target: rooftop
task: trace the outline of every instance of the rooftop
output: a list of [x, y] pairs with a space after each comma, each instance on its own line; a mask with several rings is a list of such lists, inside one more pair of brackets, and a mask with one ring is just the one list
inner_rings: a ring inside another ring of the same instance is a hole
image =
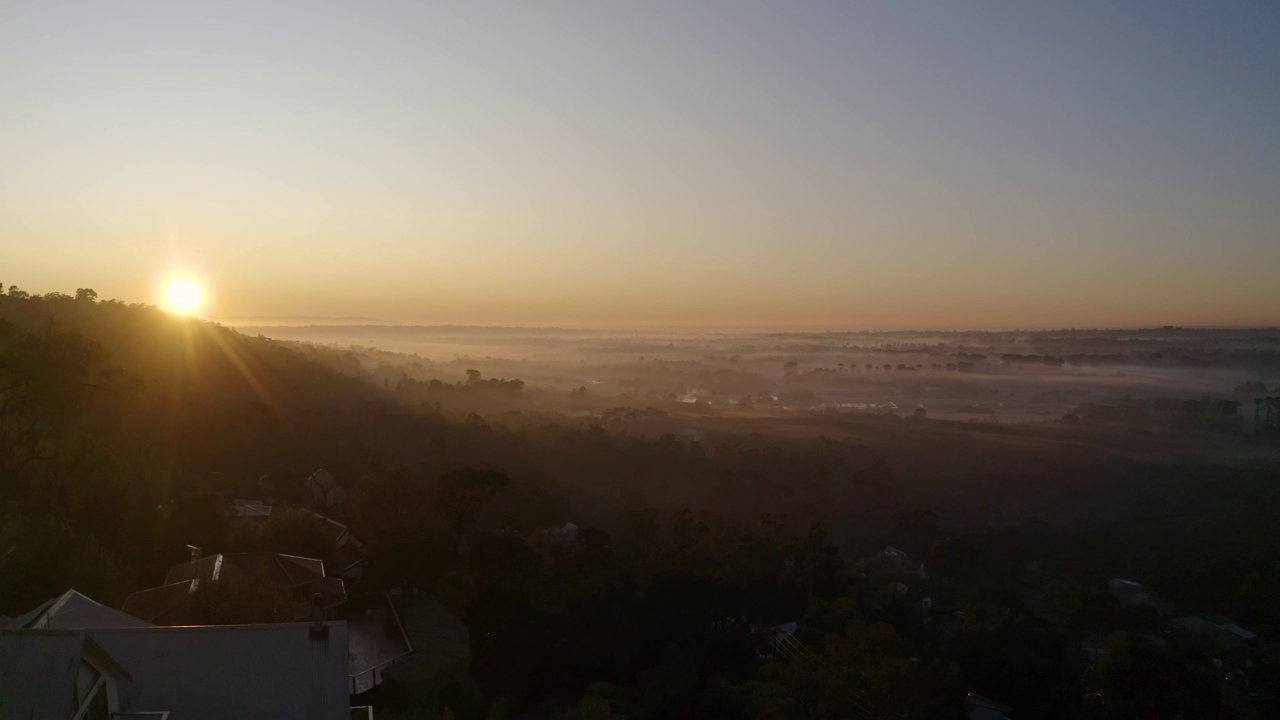
[[409, 654], [413, 649], [389, 597], [378, 593], [371, 593], [353, 599], [347, 613], [349, 648], [349, 669], [352, 685], [351, 694], [357, 694], [367, 691], [381, 682], [381, 670], [396, 660]]
[[186, 623], [190, 615], [189, 603], [198, 586], [199, 580], [186, 580], [143, 590], [130, 594], [126, 599], [122, 608], [123, 612], [149, 623], [160, 625], [177, 625]]
[[104, 606], [72, 589], [62, 595], [49, 600], [31, 611], [16, 618], [0, 619], [0, 629], [39, 628], [91, 628], [144, 627], [150, 625], [135, 616]]
[[285, 587], [297, 587], [311, 583], [325, 577], [323, 562], [317, 559], [270, 552], [252, 552], [254, 553], [216, 554], [173, 566], [166, 577], [165, 585], [195, 579], [210, 581], [233, 575], [249, 576]]
[[213, 720], [223, 718], [346, 718], [349, 712], [347, 685], [347, 628], [345, 622], [328, 622], [323, 637], [314, 633], [310, 623], [108, 630], [92, 634], [99, 644], [135, 677], [133, 681], [120, 688], [122, 711], [168, 710], [187, 720]]
[[116, 668], [121, 713], [167, 711], [184, 720], [220, 720], [224, 718], [271, 718], [307, 720], [346, 720], [349, 714], [347, 625], [343, 622], [328, 622], [319, 633], [308, 623], [196, 627], [142, 627], [81, 631], [59, 630], [0, 630], [0, 705], [6, 716], [35, 720], [66, 720], [82, 654], [87, 648], [113, 663]]

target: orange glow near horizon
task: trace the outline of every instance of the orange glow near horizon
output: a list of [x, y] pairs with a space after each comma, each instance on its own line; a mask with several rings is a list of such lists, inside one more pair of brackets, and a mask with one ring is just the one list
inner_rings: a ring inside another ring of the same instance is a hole
[[1273, 119], [1280, 104], [1280, 54], [1272, 50], [1273, 3], [1207, 3], [1193, 16], [1162, 3], [1015, 3], [987, 14], [961, 3], [818, 3], [801, 13], [784, 3], [725, 3], [735, 22], [705, 3], [593, 3], [586, 7], [495, 12], [483, 3], [275, 3], [153, 3], [122, 20], [114, 3], [0, 3], [0, 241], [5, 282], [35, 293], [93, 288], [102, 296], [220, 320], [529, 326], [817, 329], [984, 329], [1189, 325], [1280, 326], [1280, 202], [1280, 158]]

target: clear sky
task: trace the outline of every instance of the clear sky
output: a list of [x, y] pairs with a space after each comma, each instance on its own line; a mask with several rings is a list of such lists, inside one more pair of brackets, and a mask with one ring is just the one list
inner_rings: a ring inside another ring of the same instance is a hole
[[1280, 324], [1280, 6], [1275, 0], [756, 2], [173, 2], [5, 2], [0, 3], [0, 281], [37, 292], [93, 287], [103, 296], [154, 302], [159, 278], [179, 268], [207, 284], [209, 316], [368, 316], [398, 322], [566, 325], [755, 325], [845, 329]]

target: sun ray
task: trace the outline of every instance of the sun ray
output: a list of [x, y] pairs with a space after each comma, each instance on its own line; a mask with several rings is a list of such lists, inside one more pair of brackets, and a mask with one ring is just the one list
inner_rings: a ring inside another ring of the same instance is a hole
[[210, 324], [202, 326], [202, 330], [208, 335], [213, 345], [219, 349], [262, 402], [274, 410], [278, 410], [278, 405], [271, 393], [259, 378], [259, 374], [269, 376], [267, 372], [256, 373], [248, 364], [254, 360], [248, 352], [243, 354], [232, 344], [230, 331], [219, 326]]

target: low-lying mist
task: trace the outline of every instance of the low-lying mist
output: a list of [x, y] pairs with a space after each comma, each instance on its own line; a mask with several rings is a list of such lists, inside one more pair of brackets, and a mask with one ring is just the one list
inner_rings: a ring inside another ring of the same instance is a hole
[[1280, 383], [1280, 330], [1204, 330], [1176, 328], [1121, 331], [1007, 332], [743, 333], [631, 332], [563, 329], [439, 326], [315, 325], [240, 327], [241, 332], [312, 344], [347, 354], [353, 367], [390, 384], [405, 381], [451, 385], [468, 382], [468, 369], [485, 378], [523, 381], [525, 392], [505, 404], [577, 411], [608, 405], [686, 405], [725, 413], [808, 412], [868, 413], [1008, 423], [1057, 421], [1098, 407], [1211, 399], [1239, 402], [1243, 422], [1252, 419], [1253, 401]]

